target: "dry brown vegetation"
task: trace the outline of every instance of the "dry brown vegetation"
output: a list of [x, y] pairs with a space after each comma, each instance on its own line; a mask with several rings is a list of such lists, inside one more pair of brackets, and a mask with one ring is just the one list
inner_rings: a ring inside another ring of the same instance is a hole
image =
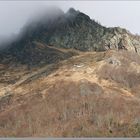
[[100, 77], [105, 79], [108, 80], [112, 80], [116, 82], [122, 86], [123, 87], [132, 88], [140, 84], [140, 73], [136, 74], [138, 73], [131, 72], [127, 72], [128, 67], [127, 66], [123, 67], [116, 68], [107, 64], [107, 65], [104, 66], [99, 73]]
[[[111, 136], [120, 137], [140, 137], [140, 100], [139, 91], [140, 75], [139, 70], [140, 60], [138, 55], [130, 53], [126, 51], [109, 51], [107, 52], [100, 52], [82, 53], [78, 56], [75, 56], [67, 60], [62, 61], [57, 64], [57, 70], [55, 65], [46, 66], [40, 69], [35, 70], [31, 72], [32, 74], [25, 69], [21, 75], [25, 75], [14, 84], [5, 86], [10, 88], [7, 95], [1, 96], [0, 123], [0, 136], [10, 137], [27, 137], [31, 136], [35, 137], [39, 136], [44, 137], [93, 137], [113, 137]], [[52, 71], [48, 75], [44, 72]], [[133, 69], [134, 66], [138, 69]]]

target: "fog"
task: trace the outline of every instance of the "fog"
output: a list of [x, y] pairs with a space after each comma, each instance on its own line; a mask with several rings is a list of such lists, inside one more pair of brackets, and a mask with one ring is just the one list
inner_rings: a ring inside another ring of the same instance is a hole
[[62, 9], [65, 13], [70, 7], [76, 8], [75, 9], [85, 13], [90, 16], [90, 18], [94, 19], [98, 21], [103, 25], [109, 27], [119, 26], [127, 29], [133, 33], [136, 34], [140, 34], [140, 19], [139, 21], [140, 15], [140, 2], [138, 1], [0, 1], [0, 43], [3, 42], [7, 42], [7, 40], [11, 40], [16, 37], [18, 36], [18, 34], [28, 22], [35, 18], [32, 17], [40, 17], [40, 13], [45, 13], [47, 9], [53, 6], [54, 7], [58, 7]]

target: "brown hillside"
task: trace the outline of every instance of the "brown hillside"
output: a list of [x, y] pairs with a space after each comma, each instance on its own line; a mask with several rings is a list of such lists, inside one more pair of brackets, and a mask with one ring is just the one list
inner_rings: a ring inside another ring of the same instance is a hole
[[[0, 92], [1, 97], [0, 102], [0, 136], [10, 136], [15, 137], [19, 136], [21, 137], [26, 136], [65, 137], [81, 137], [116, 136], [118, 137], [125, 136], [129, 137], [134, 136], [140, 136], [140, 83], [140, 56], [134, 53], [126, 51], [113, 51], [110, 50], [106, 52], [75, 52], [80, 54], [59, 62], [55, 64], [51, 64], [40, 68], [36, 67], [29, 70], [26, 66], [22, 65], [18, 66], [16, 70], [9, 67], [8, 68], [2, 67], [5, 71], [3, 74], [1, 71]], [[63, 52], [69, 51], [64, 49], [63, 48]], [[14, 79], [16, 82], [10, 82]]]

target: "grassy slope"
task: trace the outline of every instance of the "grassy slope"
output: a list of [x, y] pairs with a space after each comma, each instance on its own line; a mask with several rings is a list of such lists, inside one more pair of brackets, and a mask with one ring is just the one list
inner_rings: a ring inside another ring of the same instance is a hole
[[[139, 123], [140, 109], [140, 102], [139, 89], [140, 77], [139, 56], [130, 52], [124, 51], [109, 51], [105, 52], [85, 52], [87, 53], [77, 52], [79, 55], [57, 63], [48, 65], [41, 68], [35, 68], [29, 71], [26, 66], [18, 67], [19, 72], [9, 69], [8, 68], [6, 73], [11, 73], [11, 79], [17, 75], [21, 78], [16, 80], [16, 84], [0, 83], [1, 87], [6, 87], [5, 89], [1, 88], [1, 95], [0, 132], [0, 136], [37, 136], [60, 137], [80, 137], [103, 136], [140, 136], [140, 127]], [[4, 74], [1, 78], [5, 78]], [[62, 51], [66, 51], [64, 48]]]

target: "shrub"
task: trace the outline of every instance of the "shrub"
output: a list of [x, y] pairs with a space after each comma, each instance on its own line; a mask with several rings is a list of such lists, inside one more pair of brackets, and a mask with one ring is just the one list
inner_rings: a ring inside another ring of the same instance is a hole
[[140, 74], [132, 72], [127, 72], [127, 67], [124, 66], [116, 67], [113, 66], [108, 64], [106, 64], [97, 72], [99, 76], [99, 77], [108, 80], [106, 79], [111, 80], [112, 80], [119, 84], [128, 88], [132, 88], [137, 85], [140, 84]]

